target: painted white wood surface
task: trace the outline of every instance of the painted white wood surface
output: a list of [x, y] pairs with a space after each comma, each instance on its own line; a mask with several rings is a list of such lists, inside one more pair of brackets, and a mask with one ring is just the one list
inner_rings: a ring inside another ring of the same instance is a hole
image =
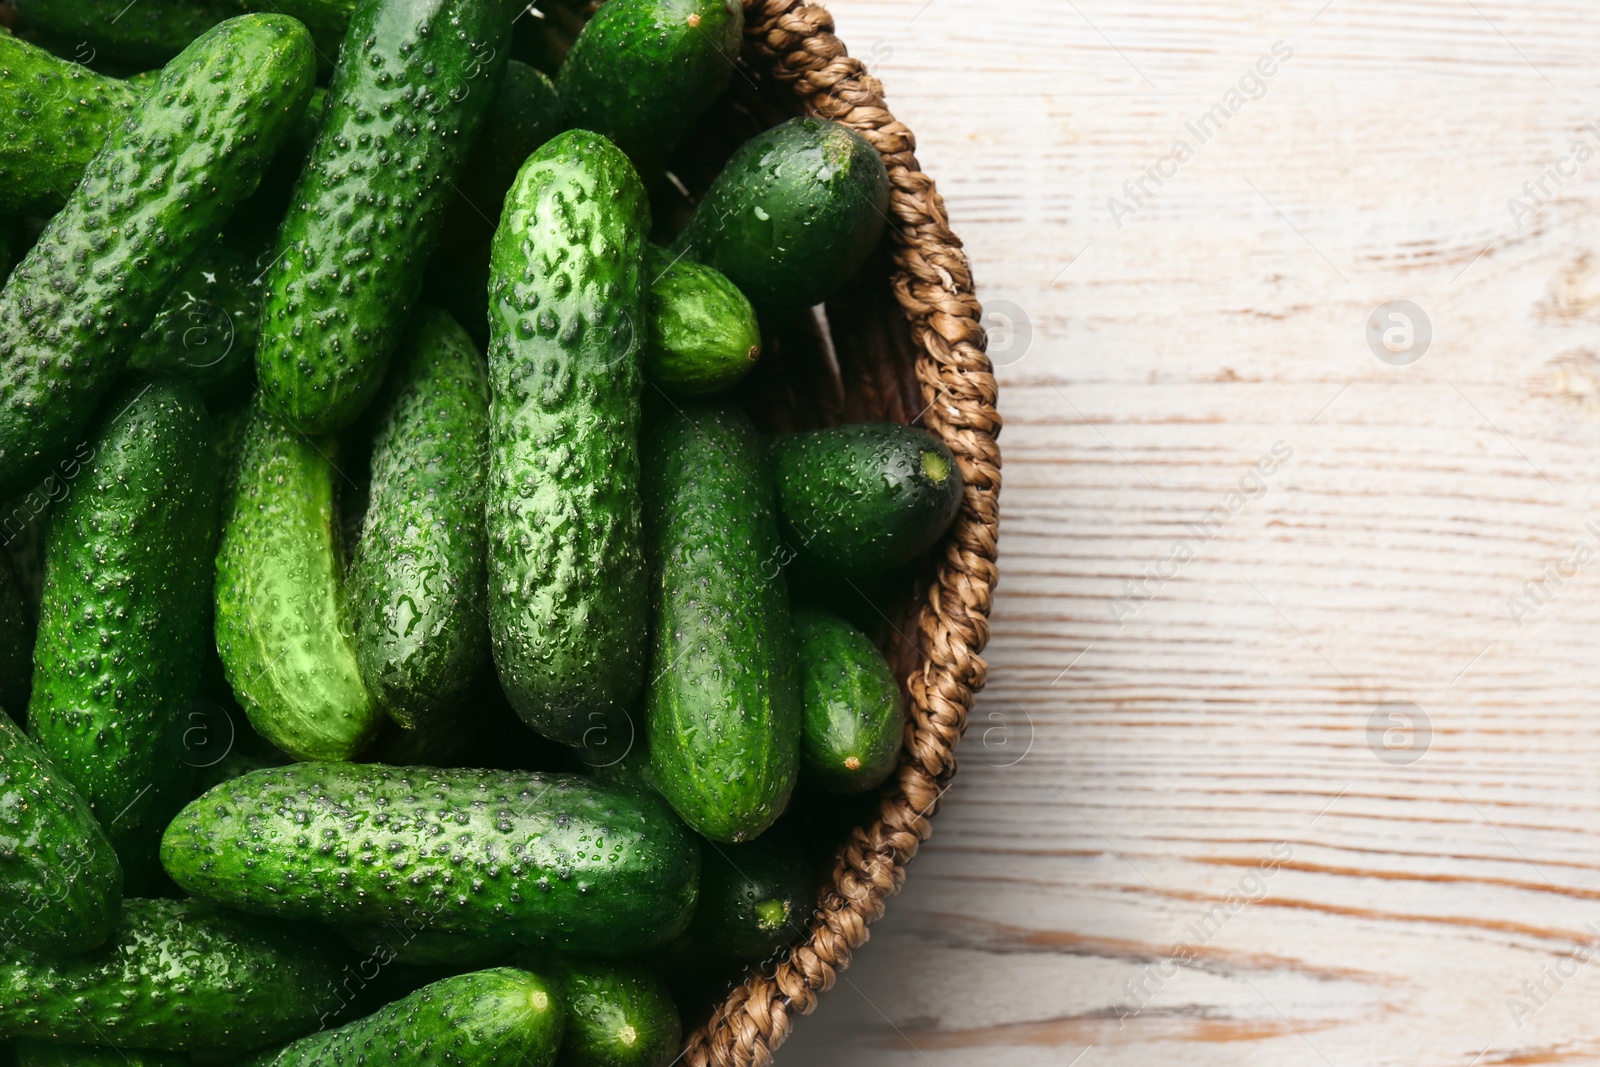
[[[835, 0], [840, 34], [883, 78], [968, 246], [986, 304], [1022, 312], [1032, 337], [995, 335], [1006, 425], [1001, 578], [985, 692], [935, 835], [857, 963], [777, 1058], [792, 1067], [931, 1064], [1442, 1065], [1600, 1063], [1600, 867], [1600, 164], [1600, 7], [1577, 1], [1257, 0]], [[1431, 345], [1409, 366], [1379, 361], [1368, 341], [1368, 315], [1391, 300], [1413, 301], [1431, 322]], [[1227, 108], [1228, 94], [1277, 41], [1281, 59]], [[1159, 162], [1171, 177], [1136, 203], [1123, 187]], [[1227, 122], [1203, 143], [1186, 128], [1221, 102]], [[1430, 729], [1406, 732], [1389, 701], [1420, 707]], [[1257, 486], [1246, 472], [1275, 449], [1293, 453]], [[1194, 150], [1176, 167], [1177, 138]]]

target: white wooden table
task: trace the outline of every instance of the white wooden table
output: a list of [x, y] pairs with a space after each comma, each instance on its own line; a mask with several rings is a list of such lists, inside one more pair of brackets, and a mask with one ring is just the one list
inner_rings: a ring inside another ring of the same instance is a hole
[[[1600, 185], [1600, 6], [1487, 0], [1011, 0], [835, 0], [840, 34], [883, 78], [967, 244], [986, 303], [1027, 326], [993, 338], [1003, 382], [1004, 522], [990, 674], [936, 833], [859, 960], [777, 1058], [788, 1065], [1059, 1064], [1455, 1065], [1600, 1062], [1600, 903]], [[1415, 304], [1410, 349], [1398, 319], [1369, 334], [1368, 317], [1394, 300]]]

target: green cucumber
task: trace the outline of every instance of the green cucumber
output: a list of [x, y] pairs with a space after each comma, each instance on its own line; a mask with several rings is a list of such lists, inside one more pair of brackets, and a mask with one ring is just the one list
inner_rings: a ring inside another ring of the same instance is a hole
[[698, 944], [717, 953], [745, 960], [760, 960], [804, 937], [817, 899], [817, 885], [799, 843], [780, 831], [746, 844], [709, 847], [705, 852], [702, 891], [688, 935]]
[[838, 616], [812, 608], [794, 613], [802, 679], [803, 711], [801, 745], [802, 777], [828, 792], [859, 793], [884, 782], [896, 765], [902, 741], [905, 700], [886, 659], [865, 634]]
[[716, 841], [744, 841], [761, 833], [782, 813], [795, 783], [800, 715], [791, 626], [769, 480], [757, 431], [737, 409], [719, 404], [654, 411], [644, 440], [647, 537], [651, 555], [654, 646], [647, 704], [648, 741], [655, 778], [662, 792], [691, 828]]
[[310, 40], [298, 22], [276, 14], [233, 18], [206, 33], [169, 64], [123, 125], [111, 133], [71, 195], [0, 293], [0, 499], [37, 483], [60, 455], [70, 451], [128, 357], [128, 353], [187, 264], [212, 240], [233, 206], [253, 190], [272, 153], [302, 111], [315, 73]]
[[652, 245], [646, 262], [649, 285], [649, 339], [642, 359], [647, 379], [671, 395], [689, 397], [724, 391], [737, 384], [754, 366], [761, 353], [761, 336], [754, 309], [741, 292], [720, 272]]
[[346, 586], [353, 620], [355, 654], [369, 691], [394, 720], [412, 729], [454, 713], [489, 656], [485, 576], [484, 500], [489, 398], [484, 362], [463, 329], [444, 312], [424, 305], [413, 316], [397, 367], [376, 411], [368, 507]]
[[247, 911], [349, 924], [416, 922], [427, 929], [607, 954], [643, 951], [680, 933], [694, 905], [699, 861], [695, 841], [661, 801], [630, 790], [570, 775], [332, 763], [304, 763], [244, 774], [192, 802], [169, 826], [163, 844], [163, 863], [176, 882], [187, 890]]
[[742, 5], [736, 0], [610, 0], [599, 8], [576, 39], [560, 68], [557, 81], [569, 126], [591, 130], [611, 139], [628, 154], [643, 175], [652, 175], [670, 150], [730, 80], [741, 48], [744, 22]]
[[122, 897], [122, 872], [111, 845], [86, 802], [38, 747], [0, 710], [0, 891], [6, 902], [0, 922], [0, 944], [38, 951], [80, 952], [102, 943], [115, 927]]
[[654, 972], [640, 965], [590, 960], [550, 959], [540, 968], [554, 977], [567, 1015], [566, 1033], [557, 1061], [558, 1067], [667, 1067], [676, 1061], [682, 1035], [681, 1019], [668, 987]]
[[231, 687], [257, 733], [298, 759], [350, 759], [373, 739], [382, 715], [363, 682], [352, 642], [353, 635], [340, 586], [342, 565], [335, 526], [333, 440], [301, 436], [258, 400], [243, 428], [225, 510], [227, 516], [216, 561], [216, 643]]
[[0, 159], [0, 212], [48, 217], [61, 209], [112, 128], [128, 118], [142, 91], [12, 36], [0, 34]]
[[48, 538], [28, 730], [65, 778], [81, 792], [106, 830], [134, 892], [150, 886], [161, 828], [188, 796], [188, 777], [179, 740], [179, 715], [194, 698], [208, 648], [206, 594], [211, 578], [218, 495], [208, 414], [193, 387], [172, 379], [132, 378], [108, 396], [89, 458], [67, 498], [55, 507]]
[[43, 955], [11, 948], [0, 950], [0, 1036], [173, 1051], [244, 1053], [311, 1031], [337, 1002], [336, 982], [343, 966], [343, 954], [298, 930], [229, 913], [206, 902], [134, 898], [124, 901], [121, 918], [107, 943], [78, 956]]
[[460, 1067], [546, 1067], [554, 1061], [562, 1036], [565, 1015], [550, 983], [529, 972], [508, 968], [498, 968], [451, 977], [432, 983], [373, 1014], [333, 1030], [317, 1033], [247, 1061], [242, 1067], [325, 1067], [383, 1062], [398, 1067], [431, 1067], [444, 1063]]
[[[26, 710], [31, 690], [33, 666], [33, 650], [36, 632], [34, 614], [29, 605], [26, 592], [12, 562], [9, 552], [0, 549], [0, 709], [13, 709], [20, 714]], [[3, 536], [6, 541], [11, 540], [8, 529]]]
[[256, 363], [260, 389], [300, 431], [315, 433], [338, 431], [353, 422], [374, 397], [421, 286], [425, 268], [456, 181], [492, 102], [504, 63], [514, 6], [493, 0], [363, 0], [350, 23], [331, 86], [319, 134], [297, 184], [279, 234], [275, 266], [268, 276]]
[[647, 623], [642, 545], [638, 431], [641, 384], [638, 356], [644, 330], [643, 244], [649, 217], [644, 191], [626, 157], [614, 145], [587, 131], [569, 131], [550, 141], [527, 160], [509, 193], [491, 259], [490, 460], [488, 499], [490, 619], [495, 662], [508, 698], [532, 728], [553, 739], [579, 745], [586, 729], [624, 715], [644, 682]]
[[787, 543], [806, 561], [829, 575], [863, 576], [908, 562], [931, 547], [944, 534], [959, 509], [964, 482], [949, 448], [927, 431], [894, 423], [863, 423], [812, 431], [778, 434], [771, 441], [769, 451]]
[[26, 1040], [17, 1043], [17, 1067], [185, 1067], [193, 1062], [192, 1058], [182, 1053], [132, 1049], [104, 1048], [82, 1045], [66, 1045]]
[[854, 274], [877, 244], [886, 220], [889, 189], [887, 170], [875, 147], [846, 126], [814, 118], [796, 118], [755, 136], [737, 150], [714, 181], [674, 245], [674, 250], [720, 270], [752, 301], [767, 326], [775, 326], [783, 318], [820, 302], [840, 283]]

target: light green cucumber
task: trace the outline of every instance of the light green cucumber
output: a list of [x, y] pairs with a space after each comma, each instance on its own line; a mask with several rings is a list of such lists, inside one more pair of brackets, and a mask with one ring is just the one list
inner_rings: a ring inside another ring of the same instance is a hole
[[721, 272], [651, 245], [646, 263], [649, 285], [649, 337], [642, 360], [647, 379], [674, 396], [694, 397], [723, 391], [736, 385], [754, 366], [761, 353], [761, 336], [754, 309], [741, 292]]

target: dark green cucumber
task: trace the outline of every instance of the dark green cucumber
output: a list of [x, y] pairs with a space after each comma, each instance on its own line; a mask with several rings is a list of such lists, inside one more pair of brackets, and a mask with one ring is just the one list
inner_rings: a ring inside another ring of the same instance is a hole
[[373, 739], [382, 716], [363, 682], [353, 646], [353, 634], [340, 586], [342, 566], [335, 525], [333, 440], [301, 436], [258, 400], [243, 429], [224, 507], [226, 517], [216, 562], [216, 643], [231, 687], [255, 730], [283, 751], [298, 759], [350, 759]]
[[244, 774], [191, 803], [170, 825], [163, 843], [163, 863], [176, 882], [189, 891], [248, 911], [350, 924], [417, 922], [427, 929], [607, 954], [643, 951], [680, 933], [694, 905], [699, 863], [696, 842], [663, 802], [643, 794], [572, 775], [331, 763], [304, 763]]
[[558, 84], [569, 126], [591, 130], [611, 139], [631, 157], [642, 175], [653, 175], [666, 154], [728, 83], [741, 48], [744, 22], [742, 4], [735, 0], [608, 0], [589, 20], [559, 67]]
[[23, 1040], [17, 1044], [17, 1067], [181, 1067], [193, 1063], [192, 1058], [182, 1053], [131, 1049], [106, 1048]]
[[134, 892], [150, 886], [161, 829], [189, 794], [178, 718], [193, 698], [208, 649], [206, 593], [211, 583], [218, 489], [208, 414], [194, 387], [172, 379], [132, 378], [108, 396], [92, 445], [93, 452], [67, 498], [55, 507], [48, 539], [28, 730], [67, 780], [82, 793], [108, 834]]
[[[33, 650], [36, 632], [35, 615], [28, 602], [26, 592], [12, 562], [9, 552], [0, 547], [0, 709], [12, 709], [20, 714], [26, 711], [30, 693], [33, 668]], [[0, 536], [0, 540], [11, 541], [7, 528]]]
[[964, 482], [950, 450], [928, 431], [893, 423], [861, 423], [814, 431], [779, 434], [772, 439], [769, 450], [786, 540], [799, 555], [827, 574], [864, 575], [907, 562], [938, 542], [959, 510]]
[[640, 965], [600, 961], [550, 958], [532, 963], [534, 969], [553, 976], [567, 1015], [566, 1033], [556, 1063], [561, 1067], [668, 1067], [677, 1059], [682, 1033], [680, 1016], [668, 987], [654, 972]]
[[142, 91], [115, 78], [106, 77], [34, 45], [0, 33], [0, 212], [47, 217], [60, 210], [111, 130], [130, 114]]
[[4, 900], [0, 917], [0, 945], [50, 952], [80, 952], [103, 942], [116, 924], [122, 897], [122, 872], [111, 845], [86, 802], [38, 747], [0, 710], [0, 893]]
[[342, 953], [324, 945], [325, 940], [285, 926], [238, 916], [199, 900], [132, 899], [124, 901], [121, 919], [106, 944], [78, 956], [41, 955], [12, 948], [0, 949], [0, 1035], [53, 1041], [177, 1051], [243, 1053], [292, 1038], [315, 1028], [338, 1000], [335, 983], [343, 966]]
[[695, 943], [723, 955], [749, 960], [762, 959], [804, 937], [817, 899], [816, 883], [799, 843], [780, 831], [747, 844], [709, 847], [705, 850], [702, 889], [689, 934]]
[[279, 15], [252, 15], [229, 20], [209, 31], [170, 63], [124, 124], [113, 130], [69, 198], [0, 292], [0, 498], [37, 483], [60, 455], [71, 451], [137, 340], [190, 260], [213, 239], [233, 206], [254, 189], [263, 169], [305, 105], [314, 73], [311, 43], [300, 23]]
[[730, 406], [700, 405], [654, 411], [644, 440], [647, 537], [650, 551], [654, 641], [647, 711], [649, 747], [657, 785], [690, 827], [716, 841], [745, 841], [761, 833], [784, 811], [796, 778], [800, 714], [791, 626], [770, 483], [759, 437], [747, 418]]
[[706, 193], [673, 248], [720, 270], [753, 302], [766, 325], [775, 326], [782, 317], [821, 302], [840, 283], [854, 274], [877, 244], [886, 219], [889, 185], [886, 169], [876, 149], [853, 130], [839, 124], [811, 118], [796, 118], [757, 135], [737, 150]]
[[585, 729], [622, 716], [643, 684], [647, 626], [639, 489], [640, 349], [644, 331], [643, 245], [649, 217], [644, 191], [627, 158], [610, 142], [585, 131], [568, 131], [529, 157], [508, 196], [491, 259], [489, 584], [494, 659], [512, 706], [539, 732], [567, 744], [580, 744]]
[[354, 625], [354, 646], [361, 673], [378, 704], [399, 723], [414, 729], [452, 714], [489, 657], [485, 575], [484, 502], [489, 398], [484, 362], [463, 329], [443, 311], [424, 305], [414, 314], [396, 369], [377, 407], [367, 510], [346, 586]]
[[723, 391], [737, 384], [754, 366], [761, 353], [761, 334], [753, 307], [733, 283], [716, 270], [651, 245], [646, 264], [649, 286], [649, 337], [642, 360], [647, 379], [671, 395], [690, 397]]
[[363, 0], [350, 23], [330, 88], [320, 131], [296, 187], [278, 238], [279, 259], [268, 277], [256, 366], [261, 390], [296, 427], [306, 432], [330, 432], [350, 425], [373, 399], [420, 289], [425, 268], [456, 181], [491, 105], [504, 63], [514, 5], [496, 0]]
[[446, 978], [431, 984], [365, 1018], [300, 1039], [275, 1052], [267, 1052], [247, 1061], [242, 1067], [330, 1067], [337, 1064], [385, 1063], [398, 1067], [433, 1067], [444, 1063], [460, 1067], [545, 1067], [554, 1062], [563, 1035], [564, 1014], [552, 984], [527, 971], [498, 968]]
[[801, 773], [805, 780], [829, 792], [856, 793], [872, 788], [887, 778], [896, 764], [903, 739], [904, 698], [886, 659], [865, 634], [834, 614], [809, 608], [794, 613], [802, 683]]

